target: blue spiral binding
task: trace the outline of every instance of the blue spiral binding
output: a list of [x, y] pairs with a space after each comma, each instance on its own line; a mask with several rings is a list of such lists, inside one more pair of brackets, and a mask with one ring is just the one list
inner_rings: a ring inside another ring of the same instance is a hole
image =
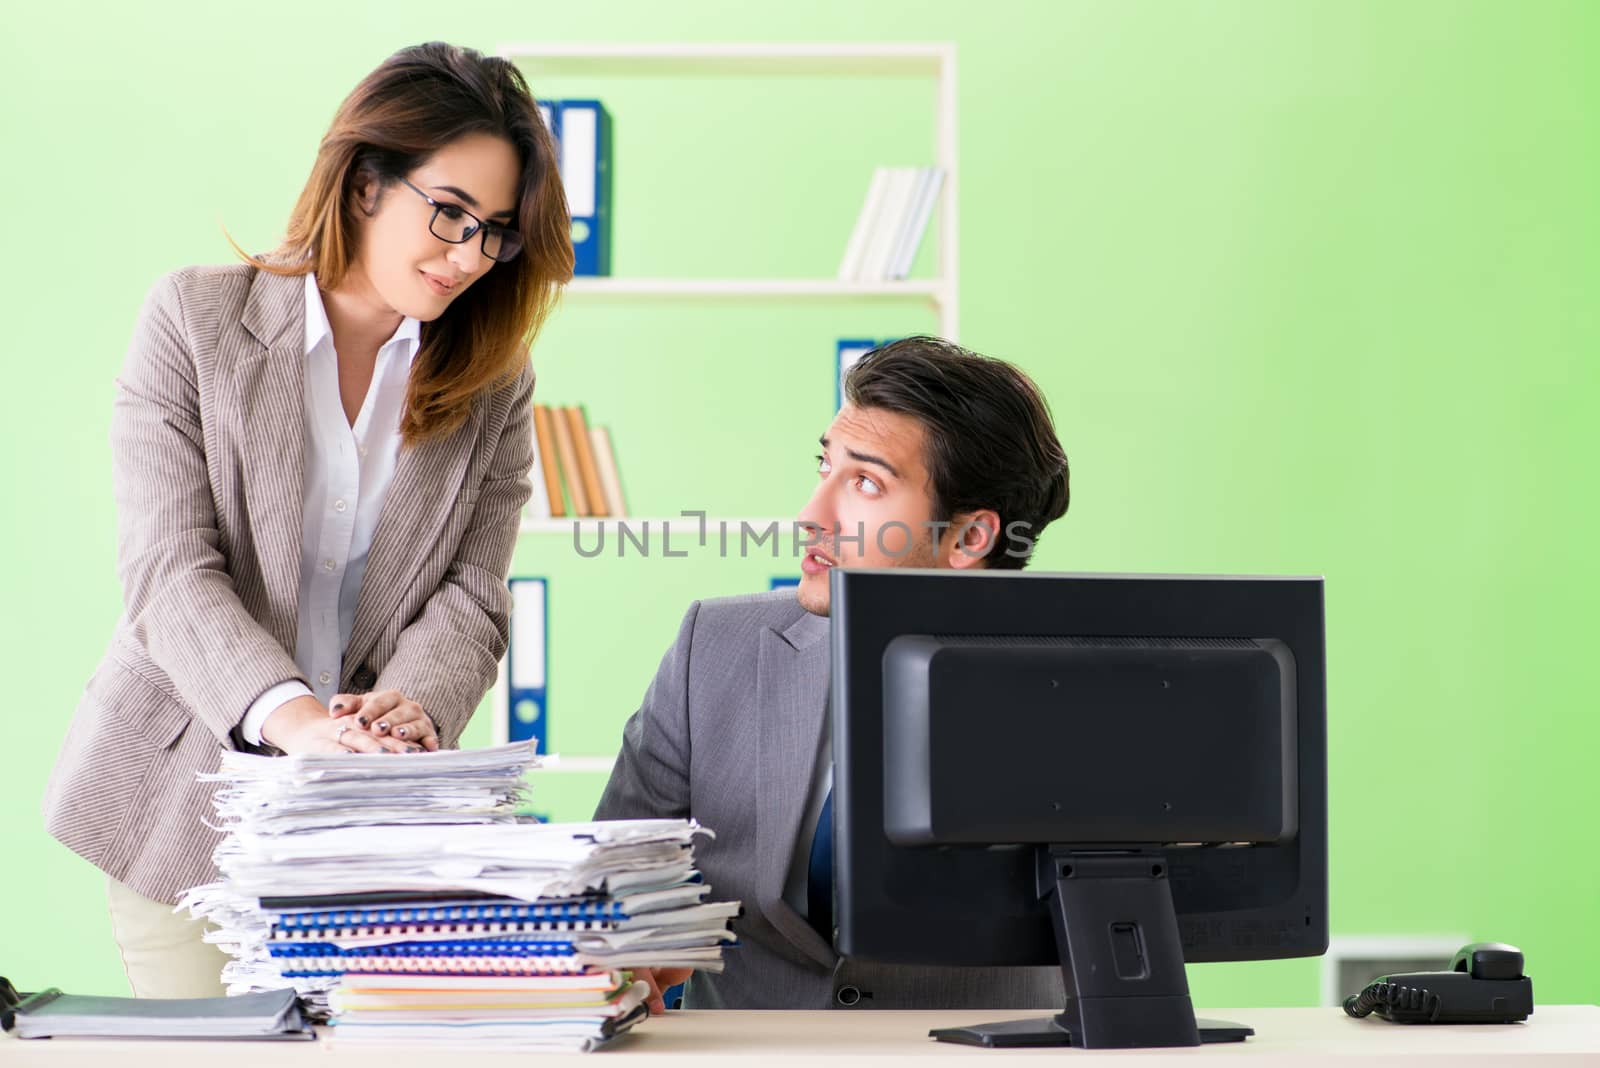
[[292, 959], [311, 958], [424, 957], [486, 956], [505, 957], [574, 956], [578, 952], [572, 942], [565, 940], [511, 940], [476, 939], [464, 941], [406, 942], [371, 946], [341, 947], [328, 943], [307, 942], [287, 943], [269, 943], [268, 949], [271, 957]]
[[281, 930], [313, 930], [406, 924], [481, 922], [588, 922], [628, 919], [620, 902], [570, 902], [562, 903], [477, 904], [444, 906], [325, 910], [281, 914], [274, 919], [274, 926]]

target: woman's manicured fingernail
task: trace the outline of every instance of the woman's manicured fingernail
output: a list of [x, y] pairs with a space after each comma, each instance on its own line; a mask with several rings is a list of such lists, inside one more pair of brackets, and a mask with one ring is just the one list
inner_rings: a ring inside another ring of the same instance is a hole
[[387, 730], [389, 726], [388, 721], [379, 721], [377, 725], [379, 730]]
[[407, 747], [408, 751], [414, 753], [421, 752], [422, 750], [420, 747], [413, 745]]
[[332, 709], [335, 711], [342, 709], [345, 705], [341, 702], [337, 702], [332, 705]]
[[364, 727], [368, 725], [368, 719], [363, 715], [357, 715], [357, 723]]
[[396, 735], [400, 737], [405, 737], [407, 732], [407, 728], [402, 726], [396, 729]]

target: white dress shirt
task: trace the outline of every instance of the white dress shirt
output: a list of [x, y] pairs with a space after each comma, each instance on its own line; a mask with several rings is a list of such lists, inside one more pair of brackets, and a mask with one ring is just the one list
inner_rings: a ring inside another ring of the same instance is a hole
[[343, 651], [350, 635], [372, 540], [396, 466], [401, 441], [400, 424], [411, 364], [420, 340], [420, 321], [407, 316], [379, 350], [371, 382], [353, 427], [347, 421], [341, 401], [333, 336], [314, 274], [305, 275], [304, 460], [303, 511], [295, 662], [311, 686], [299, 679], [286, 680], [262, 693], [250, 706], [240, 726], [244, 739], [254, 745], [262, 745], [261, 728], [270, 714], [287, 701], [310, 694], [326, 706], [342, 678]]

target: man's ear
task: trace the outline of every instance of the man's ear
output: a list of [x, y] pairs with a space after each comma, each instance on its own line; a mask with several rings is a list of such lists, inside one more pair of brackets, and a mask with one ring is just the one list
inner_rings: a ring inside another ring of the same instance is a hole
[[998, 542], [1001, 529], [1000, 516], [990, 508], [952, 517], [948, 546], [944, 551], [944, 564], [950, 568], [961, 569], [983, 567], [985, 559]]

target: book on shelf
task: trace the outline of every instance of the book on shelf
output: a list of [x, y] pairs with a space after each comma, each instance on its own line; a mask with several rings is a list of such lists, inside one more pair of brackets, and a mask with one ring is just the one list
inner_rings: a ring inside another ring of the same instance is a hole
[[[590, 424], [581, 405], [534, 405], [534, 417], [538, 471], [535, 476], [539, 483], [525, 513], [529, 519], [622, 517], [627, 512], [609, 429]], [[541, 488], [550, 505], [546, 511], [539, 499]]]
[[562, 477], [572, 508], [572, 514], [580, 517], [592, 515], [579, 469], [575, 444], [572, 438], [570, 422], [561, 408], [550, 408], [549, 413], [556, 441]]
[[878, 211], [884, 196], [888, 175], [887, 169], [880, 167], [875, 169], [855, 224], [850, 235], [838, 273], [838, 279], [848, 281], [858, 278], [872, 223]]
[[907, 279], [925, 233], [944, 178], [944, 171], [939, 168], [922, 168], [918, 170], [916, 182], [896, 239], [895, 248], [890, 260], [888, 278], [899, 280]]
[[595, 517], [606, 516], [609, 511], [595, 462], [587, 421], [581, 406], [568, 406], [564, 411], [569, 423], [581, 479], [589, 508], [586, 514]]
[[622, 517], [626, 512], [620, 481], [620, 475], [616, 464], [608, 430], [602, 426], [591, 426], [590, 431], [592, 445], [609, 514]]
[[544, 405], [534, 405], [534, 412], [537, 476], [535, 480], [535, 499], [539, 498], [539, 487], [543, 485], [545, 506], [541, 513], [538, 509], [532, 510], [533, 518], [563, 517], [567, 514], [563, 495], [556, 442], [549, 411]]
[[529, 517], [536, 519], [547, 519], [552, 517], [551, 504], [547, 484], [543, 476], [543, 458], [544, 450], [539, 441], [536, 418], [535, 417], [533, 437], [533, 462], [530, 474], [531, 490], [529, 499], [526, 505], [526, 512]]
[[944, 181], [945, 171], [936, 167], [880, 167], [875, 170], [839, 267], [838, 278], [844, 281], [876, 282], [907, 279], [927, 228]]

